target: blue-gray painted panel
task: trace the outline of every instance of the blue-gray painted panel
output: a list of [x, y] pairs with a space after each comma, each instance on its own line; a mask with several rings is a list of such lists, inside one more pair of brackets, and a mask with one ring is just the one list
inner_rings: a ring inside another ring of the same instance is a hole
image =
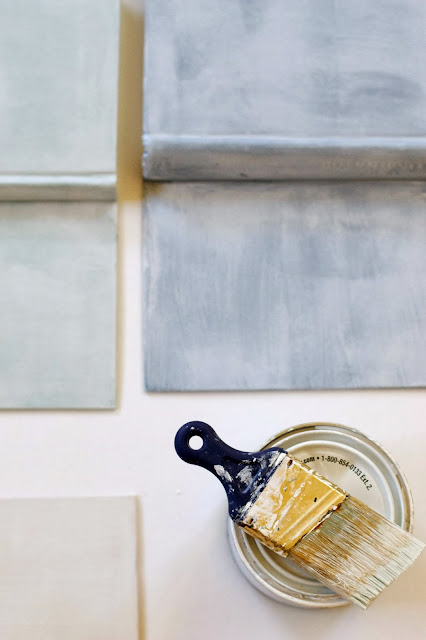
[[145, 176], [150, 179], [197, 180], [215, 179], [352, 178], [422, 178], [426, 177], [426, 14], [426, 3], [413, 0], [348, 0], [344, 2], [309, 0], [295, 2], [279, 0], [147, 0], [144, 110]]
[[149, 390], [309, 389], [316, 388], [398, 387], [423, 386], [426, 382], [426, 335], [424, 330], [426, 314], [426, 242], [425, 185], [420, 182], [362, 182], [324, 183], [185, 183], [147, 185], [144, 207], [145, 278], [144, 283], [145, 324], [145, 384]]

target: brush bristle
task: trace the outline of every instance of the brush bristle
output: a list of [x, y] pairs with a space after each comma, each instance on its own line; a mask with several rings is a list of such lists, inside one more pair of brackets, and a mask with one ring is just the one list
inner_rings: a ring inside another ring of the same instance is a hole
[[338, 594], [365, 609], [369, 606], [374, 598], [406, 569], [411, 565], [424, 548], [424, 544], [395, 524], [390, 522], [358, 500], [348, 496], [337, 510], [332, 513], [316, 528], [305, 536], [290, 550], [289, 555], [296, 563], [302, 566], [312, 575]]

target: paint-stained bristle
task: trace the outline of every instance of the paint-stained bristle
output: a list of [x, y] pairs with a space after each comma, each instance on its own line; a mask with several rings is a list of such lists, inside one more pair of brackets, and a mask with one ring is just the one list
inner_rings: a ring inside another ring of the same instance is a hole
[[358, 500], [348, 496], [337, 510], [332, 513], [315, 529], [306, 535], [290, 550], [289, 555], [296, 563], [304, 567], [308, 572], [341, 596], [366, 609], [375, 597], [413, 563], [424, 547], [422, 543], [398, 526], [390, 522]]

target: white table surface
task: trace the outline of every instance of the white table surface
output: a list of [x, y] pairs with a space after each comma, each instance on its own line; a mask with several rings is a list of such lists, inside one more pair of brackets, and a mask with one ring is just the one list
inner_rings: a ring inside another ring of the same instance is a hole
[[[183, 464], [174, 453], [173, 439], [178, 426], [191, 419], [202, 419], [212, 424], [231, 445], [248, 451], [282, 428], [309, 421], [333, 421], [356, 427], [383, 444], [402, 466], [412, 490], [415, 506], [415, 534], [426, 542], [425, 464], [426, 444], [426, 390], [203, 393], [146, 394], [142, 377], [142, 309], [141, 204], [139, 198], [140, 159], [139, 134], [140, 95], [136, 83], [141, 68], [136, 66], [140, 56], [140, 0], [127, 0], [123, 20], [129, 35], [122, 57], [123, 72], [120, 125], [119, 164], [128, 175], [122, 182], [122, 193], [129, 200], [121, 203], [119, 269], [119, 410], [110, 411], [12, 411], [0, 413], [0, 497], [113, 495], [134, 493], [140, 496], [141, 638], [148, 640], [210, 640], [238, 638], [277, 640], [314, 637], [318, 640], [353, 640], [381, 638], [420, 640], [426, 637], [426, 553], [365, 612], [354, 607], [331, 610], [313, 611], [282, 606], [257, 592], [240, 573], [233, 562], [226, 540], [226, 497], [219, 483], [206, 471]], [[123, 637], [104, 640], [127, 640]]]
[[280, 605], [257, 592], [234, 567], [225, 536], [226, 501], [222, 486], [206, 471], [182, 463], [173, 450], [173, 438], [178, 426], [193, 418], [208, 421], [233, 445], [249, 451], [279, 429], [307, 421], [335, 421], [355, 427], [384, 444], [405, 471], [415, 499], [415, 534], [426, 541], [426, 510], [424, 496], [426, 436], [426, 391], [372, 391], [148, 394], [143, 391], [141, 321], [141, 206], [137, 201], [122, 206], [120, 275], [121, 297], [121, 406], [116, 412], [0, 412], [0, 496], [60, 496], [140, 494], [141, 516], [142, 625], [146, 640], [214, 640], [234, 637], [279, 639], [316, 637], [331, 640], [389, 637], [416, 640], [426, 637], [426, 552], [366, 613], [353, 607], [325, 611], [309, 611]]

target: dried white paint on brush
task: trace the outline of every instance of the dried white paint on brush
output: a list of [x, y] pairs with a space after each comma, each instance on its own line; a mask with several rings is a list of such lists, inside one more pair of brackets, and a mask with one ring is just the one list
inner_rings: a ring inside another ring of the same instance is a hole
[[313, 529], [330, 511], [338, 506], [346, 498], [346, 494], [330, 482], [320, 477], [304, 464], [290, 456], [285, 454], [281, 459], [277, 468], [253, 504], [246, 508], [242, 520], [242, 524], [254, 531], [256, 536], [281, 555], [285, 555], [290, 548], [299, 541], [301, 537]]
[[249, 496], [248, 502], [238, 509], [239, 517], [240, 517], [249, 510], [258, 497], [259, 489], [263, 490], [265, 475], [269, 475], [274, 474], [284, 458], [286, 458], [286, 454], [280, 450], [272, 451], [268, 457], [259, 456], [259, 458], [253, 457], [243, 465], [239, 472], [234, 476], [223, 465], [217, 464], [213, 467], [216, 474], [225, 486], [227, 491], [233, 492], [237, 487], [237, 492], [247, 492]]
[[283, 450], [277, 450], [272, 452], [266, 459], [262, 457], [252, 459], [248, 465], [240, 470], [236, 476], [239, 486], [239, 491], [244, 491], [250, 488], [250, 500], [241, 508], [240, 515], [240, 519], [246, 514], [257, 500], [259, 496], [259, 486], [262, 494], [264, 488], [265, 474], [273, 476], [287, 455]]
[[214, 465], [214, 468], [216, 472], [219, 477], [220, 478], [230, 483], [232, 483], [232, 479], [228, 471], [221, 465]]
[[252, 481], [253, 479], [253, 475], [255, 471], [255, 468], [251, 466], [248, 466], [244, 468], [236, 475], [236, 477], [240, 484], [244, 487], [248, 487]]

